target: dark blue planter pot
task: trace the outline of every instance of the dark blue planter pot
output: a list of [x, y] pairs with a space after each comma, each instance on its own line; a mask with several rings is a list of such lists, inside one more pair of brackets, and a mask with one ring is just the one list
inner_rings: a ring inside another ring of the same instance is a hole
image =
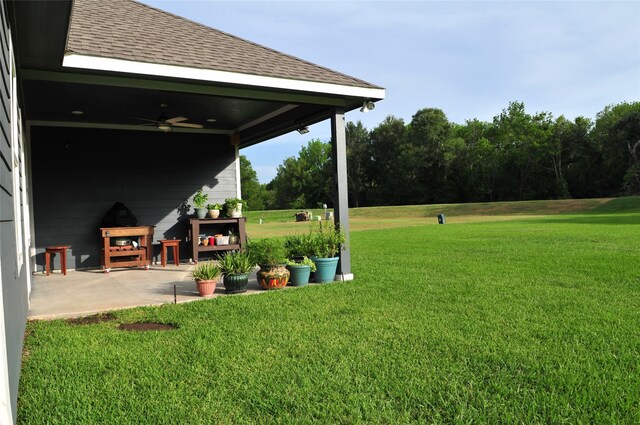
[[320, 258], [314, 257], [312, 259], [316, 265], [315, 282], [322, 283], [333, 282], [335, 277], [339, 257], [327, 258]]
[[308, 284], [311, 272], [311, 266], [301, 265], [288, 265], [287, 268], [289, 269], [290, 273], [289, 285], [294, 286], [304, 286]]

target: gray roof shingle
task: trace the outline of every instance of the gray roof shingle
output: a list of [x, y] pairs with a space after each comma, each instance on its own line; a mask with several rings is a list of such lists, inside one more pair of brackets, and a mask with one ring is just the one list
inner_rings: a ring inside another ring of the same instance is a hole
[[74, 0], [67, 43], [66, 52], [95, 56], [229, 72], [368, 88], [380, 88], [358, 79], [274, 50], [132, 0]]

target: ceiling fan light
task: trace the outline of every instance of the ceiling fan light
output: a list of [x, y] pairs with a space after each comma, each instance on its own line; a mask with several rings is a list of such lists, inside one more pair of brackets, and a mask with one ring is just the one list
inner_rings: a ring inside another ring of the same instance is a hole
[[172, 131], [172, 127], [170, 125], [164, 124], [159, 124], [158, 127], [158, 129], [164, 132], [170, 132]]

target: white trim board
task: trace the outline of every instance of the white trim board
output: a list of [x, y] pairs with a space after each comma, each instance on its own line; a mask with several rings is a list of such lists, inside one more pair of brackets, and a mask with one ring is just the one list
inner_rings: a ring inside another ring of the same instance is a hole
[[260, 87], [281, 89], [326, 94], [360, 97], [366, 99], [380, 100], [385, 98], [385, 88], [368, 88], [334, 84], [255, 75], [178, 66], [133, 61], [69, 53], [64, 55], [63, 67], [148, 75], [177, 78]]

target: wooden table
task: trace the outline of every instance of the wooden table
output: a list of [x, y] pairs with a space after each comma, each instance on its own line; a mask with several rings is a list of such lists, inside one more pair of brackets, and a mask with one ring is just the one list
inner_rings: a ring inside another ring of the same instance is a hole
[[[149, 269], [152, 259], [152, 247], [154, 230], [154, 226], [133, 226], [131, 227], [114, 227], [100, 228], [102, 240], [102, 253], [101, 257], [103, 270], [108, 273], [112, 267], [127, 267], [142, 266], [146, 269]], [[139, 239], [137, 248], [132, 245], [120, 246], [111, 246], [111, 239], [116, 237], [136, 237]]]

